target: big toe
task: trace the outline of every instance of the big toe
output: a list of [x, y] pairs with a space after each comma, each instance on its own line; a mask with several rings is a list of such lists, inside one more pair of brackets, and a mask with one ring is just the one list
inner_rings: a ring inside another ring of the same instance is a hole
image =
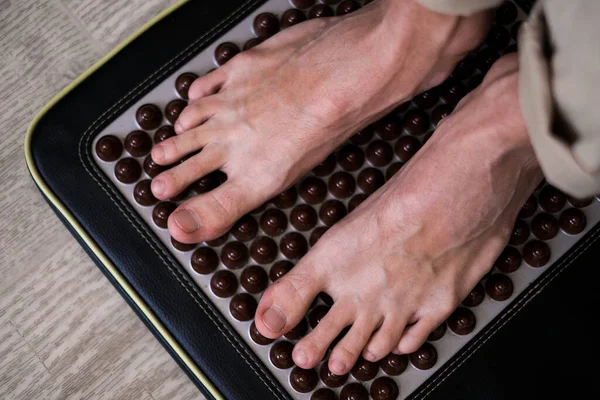
[[295, 327], [303, 318], [315, 297], [323, 289], [323, 283], [310, 260], [309, 254], [303, 260], [294, 267], [291, 271], [271, 285], [262, 297], [257, 309], [255, 322], [258, 329], [263, 335], [269, 338], [276, 338], [286, 333]]
[[235, 180], [230, 179], [217, 188], [188, 200], [172, 213], [168, 221], [168, 229], [173, 238], [182, 243], [197, 243], [214, 239], [222, 235], [238, 220], [244, 215], [259, 206], [262, 199], [257, 196], [249, 195], [243, 184]]

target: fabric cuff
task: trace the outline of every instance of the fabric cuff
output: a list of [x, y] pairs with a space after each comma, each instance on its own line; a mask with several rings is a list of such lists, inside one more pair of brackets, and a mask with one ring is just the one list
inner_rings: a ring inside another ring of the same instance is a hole
[[520, 104], [529, 133], [530, 139], [539, 163], [548, 182], [565, 192], [576, 197], [586, 197], [600, 193], [600, 171], [588, 171], [578, 161], [571, 144], [564, 139], [552, 132], [555, 104], [553, 97], [550, 62], [544, 48], [547, 31], [542, 8], [539, 3], [533, 10], [528, 21], [521, 27], [519, 35], [519, 57], [520, 61], [519, 80], [519, 94]]

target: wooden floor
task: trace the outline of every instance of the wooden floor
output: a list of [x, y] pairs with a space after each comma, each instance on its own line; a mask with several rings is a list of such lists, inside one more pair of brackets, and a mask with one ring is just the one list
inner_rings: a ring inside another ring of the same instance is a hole
[[84, 252], [41, 197], [27, 171], [24, 157], [23, 144], [27, 126], [39, 109], [65, 86], [141, 25], [175, 1], [170, 0], [0, 0], [0, 399], [135, 399], [143, 400], [202, 399], [202, 396]]

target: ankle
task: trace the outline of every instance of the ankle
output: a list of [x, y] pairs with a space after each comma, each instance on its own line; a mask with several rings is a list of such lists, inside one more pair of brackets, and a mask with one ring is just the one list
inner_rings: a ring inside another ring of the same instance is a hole
[[438, 53], [448, 44], [462, 17], [437, 13], [420, 4], [417, 0], [382, 0], [381, 5], [383, 12], [381, 27], [389, 42], [400, 44], [402, 48], [396, 50], [406, 52], [406, 45], [418, 45], [417, 50], [427, 53], [431, 51]]
[[[415, 86], [407, 93], [410, 97], [439, 84], [444, 81], [451, 72], [457, 62], [483, 41], [491, 24], [491, 12], [483, 12], [467, 17], [456, 16], [443, 14], [433, 11], [422, 5], [416, 0], [382, 0], [380, 7], [383, 13], [381, 23], [376, 29], [375, 37], [387, 44], [386, 51], [399, 74], [395, 77], [394, 81], [413, 82]], [[407, 73], [414, 75], [414, 79], [406, 79]], [[430, 73], [426, 76], [420, 75], [425, 71]]]

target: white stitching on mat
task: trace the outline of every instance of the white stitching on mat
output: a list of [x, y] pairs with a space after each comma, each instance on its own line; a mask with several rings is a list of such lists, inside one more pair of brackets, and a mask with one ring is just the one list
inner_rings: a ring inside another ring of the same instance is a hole
[[[600, 230], [596, 230], [570, 254], [567, 255], [565, 259], [549, 271], [532, 288], [528, 288], [528, 294], [504, 311], [500, 318], [487, 328], [485, 333], [465, 348], [460, 356], [444, 367], [444, 371], [421, 389], [420, 394], [416, 394], [413, 400], [422, 399], [426, 397], [442, 383], [480, 348], [484, 344], [490, 339], [493, 333], [500, 329], [508, 322], [526, 305], [534, 298], [563, 271], [571, 264], [595, 242], [600, 236]], [[434, 387], [430, 386], [437, 382]]]
[[[255, 368], [256, 364], [252, 358], [247, 358], [240, 350], [250, 357], [252, 357], [243, 343], [234, 335], [222, 328], [223, 323], [219, 320], [214, 318], [213, 311], [209, 308], [205, 308], [207, 305], [205, 300], [199, 292], [197, 287], [191, 283], [187, 277], [171, 267], [163, 255], [168, 256], [160, 247], [156, 247], [153, 238], [142, 224], [139, 230], [135, 217], [131, 219], [125, 203], [111, 185], [106, 185], [95, 177], [93, 172], [87, 166], [83, 157], [82, 150], [88, 148], [92, 137], [91, 132], [98, 126], [102, 124], [109, 118], [125, 107], [125, 103], [138, 91], [146, 89], [160, 78], [160, 73], [165, 70], [175, 62], [192, 54], [198, 46], [204, 44], [210, 35], [220, 29], [231, 25], [231, 20], [245, 12], [258, 1], [248, 0], [233, 13], [200, 37], [174, 58], [169, 61], [129, 92], [100, 116], [92, 124], [81, 137], [78, 151], [80, 160], [85, 169], [92, 178], [112, 200], [126, 218], [157, 254], [163, 263], [192, 298], [206, 314], [236, 351], [265, 385], [270, 392], [274, 394], [277, 399], [287, 397], [280, 389], [278, 384], [269, 375], [265, 376], [274, 387], [283, 397], [279, 396]], [[86, 151], [88, 162], [93, 166], [93, 161]], [[182, 281], [180, 277], [187, 283], [187, 287]], [[84, 146], [83, 138], [87, 138]], [[237, 343], [234, 343], [229, 339], [233, 339]], [[187, 288], [191, 287], [194, 293]], [[107, 191], [105, 185], [112, 193]], [[123, 208], [117, 201], [121, 203]]]

